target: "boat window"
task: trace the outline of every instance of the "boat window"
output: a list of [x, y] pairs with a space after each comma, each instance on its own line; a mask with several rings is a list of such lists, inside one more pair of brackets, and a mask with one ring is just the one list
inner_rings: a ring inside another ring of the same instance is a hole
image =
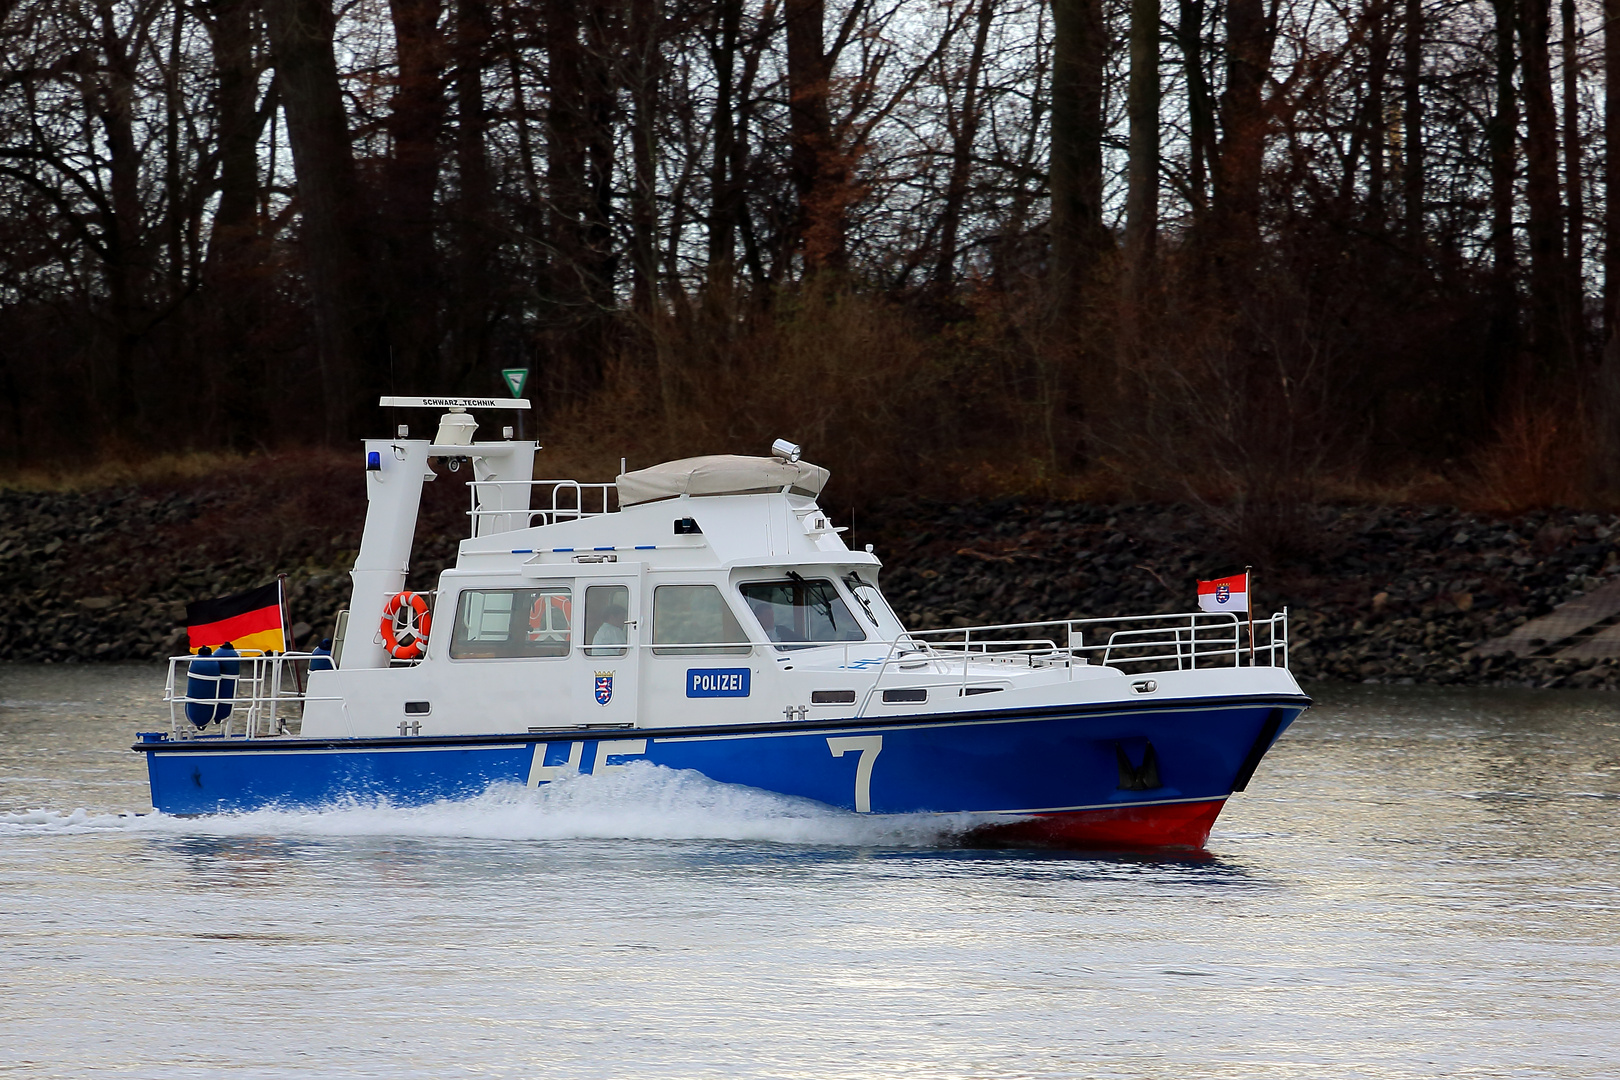
[[587, 656], [618, 656], [626, 653], [629, 591], [627, 586], [619, 585], [588, 586], [586, 593], [585, 641], [589, 643], [585, 650]]
[[542, 588], [463, 591], [460, 595], [450, 654], [455, 659], [558, 657], [568, 655], [571, 641], [571, 591], [568, 587], [551, 586]]
[[[710, 585], [663, 585], [655, 588], [653, 610], [653, 645], [656, 654], [744, 654], [748, 652], [747, 639], [734, 615], [717, 587]], [[696, 645], [712, 646], [707, 648], [687, 647]]]
[[803, 648], [815, 644], [866, 640], [865, 634], [831, 582], [826, 580], [809, 580], [795, 576], [788, 580], [745, 583], [739, 588], [768, 640], [780, 643], [779, 649]]

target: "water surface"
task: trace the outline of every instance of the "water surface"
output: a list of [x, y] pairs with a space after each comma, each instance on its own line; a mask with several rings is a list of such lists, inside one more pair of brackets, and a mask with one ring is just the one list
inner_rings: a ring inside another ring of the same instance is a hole
[[1222, 816], [1202, 858], [1109, 858], [956, 850], [928, 820], [877, 821], [649, 767], [460, 805], [180, 820], [149, 813], [142, 762], [128, 750], [133, 730], [152, 726], [161, 675], [148, 667], [0, 667], [0, 1077], [536, 1077], [1591, 1077], [1615, 1074], [1620, 1022], [1620, 695], [1315, 686], [1321, 702], [1287, 734]]

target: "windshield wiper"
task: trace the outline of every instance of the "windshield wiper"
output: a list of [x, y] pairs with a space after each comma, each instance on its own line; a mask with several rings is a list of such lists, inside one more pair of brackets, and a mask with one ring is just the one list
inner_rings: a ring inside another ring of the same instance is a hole
[[861, 579], [857, 573], [851, 572], [844, 580], [849, 589], [851, 594], [865, 610], [869, 618], [875, 627], [880, 625], [868, 600], [858, 591], [859, 587], [871, 587]]
[[825, 617], [832, 628], [837, 629], [836, 619], [830, 597], [816, 598], [818, 591], [812, 588], [812, 584], [796, 571], [788, 570], [787, 575], [799, 588], [799, 594], [806, 600], [806, 606], [812, 606]]

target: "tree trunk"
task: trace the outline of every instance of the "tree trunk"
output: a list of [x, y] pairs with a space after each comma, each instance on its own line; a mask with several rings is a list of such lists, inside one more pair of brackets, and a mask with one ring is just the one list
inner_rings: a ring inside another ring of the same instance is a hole
[[258, 66], [255, 60], [258, 0], [226, 0], [214, 9], [208, 25], [218, 86], [216, 101], [219, 163], [219, 199], [208, 238], [203, 290], [205, 317], [218, 351], [225, 444], [242, 449], [249, 447], [266, 411], [264, 369], [252, 354], [251, 340], [262, 318], [262, 286], [259, 272], [269, 248], [260, 229], [259, 203], [261, 192], [257, 146], [263, 124], [257, 101]]
[[544, 28], [550, 93], [546, 117], [548, 239], [553, 255], [553, 272], [550, 285], [554, 300], [569, 308], [584, 302], [580, 285], [585, 246], [584, 231], [587, 203], [580, 24], [576, 0], [545, 0]]
[[[166, 260], [166, 303], [175, 304], [184, 291], [188, 259], [186, 249], [188, 214], [187, 206], [188, 184], [182, 173], [182, 104], [181, 84], [185, 61], [184, 32], [189, 12], [178, 5], [171, 18], [167, 69], [164, 73], [165, 89], [165, 146], [164, 181], [167, 255]], [[178, 355], [171, 355], [171, 361], [177, 371], [180, 367]], [[178, 344], [185, 336], [173, 333], [171, 340]]]
[[257, 114], [258, 69], [254, 61], [256, 0], [225, 0], [214, 9], [214, 17], [208, 24], [218, 86], [216, 104], [220, 196], [208, 241], [208, 264], [229, 263], [242, 245], [252, 245], [259, 237], [258, 208], [260, 193], [257, 144], [263, 126]]
[[374, 296], [367, 286], [370, 255], [352, 149], [334, 55], [334, 17], [327, 0], [274, 0], [264, 7], [293, 156], [301, 225], [301, 245], [309, 283], [322, 382], [327, 440], [333, 443], [357, 432], [361, 409], [372, 404], [362, 398], [386, 385], [387, 344]]
[[545, 386], [551, 397], [566, 401], [583, 390], [580, 367], [590, 365], [590, 358], [579, 358], [574, 339], [577, 327], [587, 316], [590, 291], [587, 287], [588, 245], [586, 230], [590, 201], [586, 172], [587, 147], [581, 22], [576, 0], [544, 0], [544, 31], [550, 92], [546, 115], [547, 199], [546, 240], [550, 255], [547, 280], [551, 337]]
[[1215, 116], [1206, 69], [1203, 36], [1204, 0], [1179, 0], [1177, 38], [1183, 59], [1189, 127], [1189, 156], [1188, 195], [1191, 206], [1195, 232], [1202, 232], [1207, 227], [1208, 205], [1208, 172], [1215, 155]]
[[439, 361], [439, 303], [442, 293], [435, 241], [435, 199], [439, 177], [439, 145], [446, 113], [443, 79], [444, 41], [439, 25], [443, 0], [390, 0], [397, 59], [397, 79], [386, 126], [393, 148], [386, 168], [388, 214], [386, 236], [391, 265], [390, 325], [394, 371], [400, 392], [433, 392], [443, 377]]
[[[1604, 251], [1604, 347], [1596, 386], [1596, 416], [1599, 435], [1600, 467], [1603, 481], [1612, 491], [1620, 488], [1620, 311], [1615, 310], [1620, 301], [1620, 168], [1605, 168], [1603, 233]], [[1603, 0], [1604, 141], [1606, 162], [1620, 162], [1620, 0]]]
[[[770, 36], [765, 33], [756, 33], [744, 51], [743, 70], [736, 87], [737, 126], [730, 166], [728, 170], [736, 214], [734, 218], [744, 250], [744, 260], [755, 284], [763, 288], [772, 280], [766, 267], [747, 202], [744, 184], [748, 171], [754, 111], [760, 100], [753, 90]], [[758, 20], [761, 26], [773, 26], [776, 15], [777, 0], [764, 0]]]
[[980, 124], [979, 88], [990, 30], [995, 17], [995, 0], [977, 0], [975, 36], [963, 82], [961, 104], [952, 127], [952, 162], [940, 218], [940, 244], [932, 279], [937, 286], [947, 287], [954, 281], [959, 230], [972, 170], [972, 155]]
[[1386, 127], [1385, 93], [1393, 41], [1393, 28], [1391, 24], [1391, 6], [1388, 0], [1377, 0], [1369, 6], [1368, 16], [1371, 23], [1367, 75], [1367, 99], [1365, 118], [1368, 171], [1368, 224], [1373, 231], [1381, 232], [1386, 219], [1386, 189], [1388, 134]]
[[454, 46], [454, 83], [456, 103], [455, 155], [458, 181], [453, 232], [456, 281], [449, 319], [452, 366], [444, 389], [457, 389], [483, 361], [487, 347], [487, 329], [492, 308], [489, 249], [495, 241], [490, 215], [492, 190], [486, 141], [488, 117], [483, 95], [483, 75], [489, 63], [488, 49], [493, 30], [488, 0], [457, 0]]
[[791, 152], [790, 169], [799, 204], [799, 222], [794, 239], [801, 252], [807, 278], [821, 271], [841, 269], [845, 262], [845, 206], [848, 165], [833, 140], [828, 101], [831, 61], [824, 44], [825, 0], [785, 0], [784, 12], [787, 46]]
[[1527, 232], [1530, 261], [1530, 345], [1541, 365], [1556, 365], [1565, 358], [1561, 316], [1564, 276], [1561, 210], [1558, 169], [1558, 135], [1550, 68], [1550, 0], [1521, 0], [1520, 33], [1525, 107]]
[[[1604, 253], [1604, 340], [1607, 345], [1620, 330], [1620, 313], [1615, 309], [1620, 303], [1620, 168], [1605, 167], [1603, 181], [1604, 203], [1603, 235]], [[1604, 105], [1604, 133], [1605, 161], [1620, 164], [1620, 0], [1603, 0], [1604, 33], [1603, 41]]]
[[106, 84], [99, 117], [105, 144], [112, 219], [103, 229], [109, 305], [115, 338], [111, 396], [101, 403], [111, 430], [126, 437], [132, 435], [139, 420], [134, 366], [137, 347], [144, 332], [150, 289], [150, 255], [143, 240], [140, 183], [141, 160], [134, 133], [133, 108], [136, 85], [136, 61], [119, 29], [118, 17], [111, 0], [97, 0], [96, 11], [106, 72]]
[[1516, 288], [1517, 265], [1514, 238], [1515, 177], [1518, 107], [1514, 78], [1517, 67], [1515, 32], [1518, 0], [1492, 0], [1495, 19], [1496, 102], [1488, 130], [1491, 170], [1492, 320], [1484, 390], [1488, 400], [1493, 398], [1517, 352], [1518, 327]]
[[632, 235], [632, 295], [634, 310], [644, 318], [652, 315], [657, 289], [658, 265], [656, 184], [657, 122], [662, 66], [660, 24], [657, 0], [632, 0], [629, 74], [633, 113], [631, 134], [633, 178], [630, 198]]
[[1565, 350], [1572, 360], [1582, 360], [1587, 354], [1583, 265], [1584, 249], [1584, 201], [1582, 187], [1582, 151], [1579, 127], [1579, 89], [1578, 22], [1574, 0], [1561, 0], [1562, 31], [1563, 141], [1567, 239], [1565, 244], [1566, 262], [1564, 297]]
[[1147, 322], [1146, 310], [1152, 293], [1157, 236], [1160, 152], [1160, 0], [1132, 0], [1129, 36], [1130, 64], [1127, 105], [1129, 120], [1124, 274], [1119, 323], [1119, 364], [1122, 372], [1131, 370], [1141, 353], [1143, 332]]
[[1418, 245], [1424, 241], [1424, 161], [1423, 100], [1421, 90], [1424, 32], [1424, 17], [1422, 0], [1406, 0], [1406, 14], [1404, 35], [1404, 83], [1403, 102], [1404, 124], [1403, 203], [1406, 237], [1409, 244]]
[[[615, 307], [614, 292], [619, 256], [615, 248], [611, 222], [614, 216], [615, 126], [618, 119], [618, 94], [621, 74], [619, 53], [623, 46], [618, 8], [594, 1], [588, 5], [584, 22], [586, 37], [583, 74], [588, 199], [586, 284], [591, 305], [590, 320], [599, 331], [602, 314]], [[592, 360], [592, 379], [600, 374], [601, 343], [593, 341], [588, 346]]]
[[1226, 11], [1227, 49], [1227, 86], [1222, 96], [1220, 145], [1214, 171], [1213, 229], [1219, 258], [1237, 276], [1227, 278], [1229, 284], [1238, 285], [1252, 269], [1259, 243], [1260, 188], [1267, 127], [1262, 91], [1269, 69], [1273, 38], [1264, 0], [1229, 0]]
[[1049, 181], [1051, 204], [1051, 275], [1054, 301], [1060, 312], [1079, 315], [1081, 293], [1093, 275], [1099, 256], [1111, 244], [1102, 219], [1102, 140], [1106, 133], [1103, 112], [1103, 81], [1107, 39], [1101, 0], [1053, 0], [1054, 23]]
[[1128, 291], [1138, 302], [1154, 256], [1157, 232], [1160, 143], [1159, 0], [1132, 0], [1130, 32], [1130, 69], [1128, 95], [1129, 138], [1125, 244], [1127, 256]]
[[[1036, 351], [1039, 419], [1051, 464], [1059, 468], [1072, 466], [1081, 449], [1065, 430], [1088, 412], [1102, 420], [1111, 415], [1106, 402], [1116, 388], [1112, 348], [1095, 346], [1087, 333], [1086, 300], [1097, 279], [1102, 257], [1113, 244], [1102, 218], [1102, 141], [1106, 133], [1103, 100], [1107, 37], [1101, 0], [1053, 0], [1051, 135], [1048, 184], [1050, 195], [1050, 252], [1047, 287], [1049, 346]], [[1086, 381], [1085, 397], [1072, 389], [1077, 378]]]
[[[537, 246], [542, 280], [547, 280], [550, 259], [543, 241], [547, 231], [547, 195], [541, 184], [532, 134], [533, 113], [528, 104], [522, 58], [525, 36], [520, 34], [514, 0], [499, 0], [502, 38], [497, 53], [505, 64], [513, 101], [513, 123], [518, 149], [519, 164], [524, 183], [524, 192], [528, 205], [522, 208], [520, 220], [524, 226], [534, 225], [533, 233], [543, 239]], [[547, 38], [548, 59], [550, 42]]]
[[740, 206], [740, 178], [731, 171], [736, 147], [735, 86], [734, 63], [740, 30], [742, 0], [717, 0], [715, 7], [715, 37], [710, 56], [715, 71], [716, 95], [712, 116], [714, 139], [710, 175], [710, 212], [708, 222], [708, 280], [711, 288], [729, 286], [734, 278], [736, 219]]

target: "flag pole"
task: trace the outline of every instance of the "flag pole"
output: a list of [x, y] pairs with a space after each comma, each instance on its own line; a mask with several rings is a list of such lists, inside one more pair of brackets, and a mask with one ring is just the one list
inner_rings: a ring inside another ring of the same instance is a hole
[[1253, 612], [1254, 600], [1252, 590], [1252, 566], [1245, 566], [1245, 595], [1248, 620], [1251, 667], [1255, 666], [1255, 645]]
[[[285, 586], [287, 574], [281, 572], [277, 579], [282, 621], [283, 646], [289, 652], [297, 650], [297, 641], [289, 642], [290, 624]], [[295, 684], [298, 693], [303, 694], [303, 689], [301, 677], [295, 662], [290, 665], [294, 674]], [[272, 723], [276, 720], [272, 716]]]

